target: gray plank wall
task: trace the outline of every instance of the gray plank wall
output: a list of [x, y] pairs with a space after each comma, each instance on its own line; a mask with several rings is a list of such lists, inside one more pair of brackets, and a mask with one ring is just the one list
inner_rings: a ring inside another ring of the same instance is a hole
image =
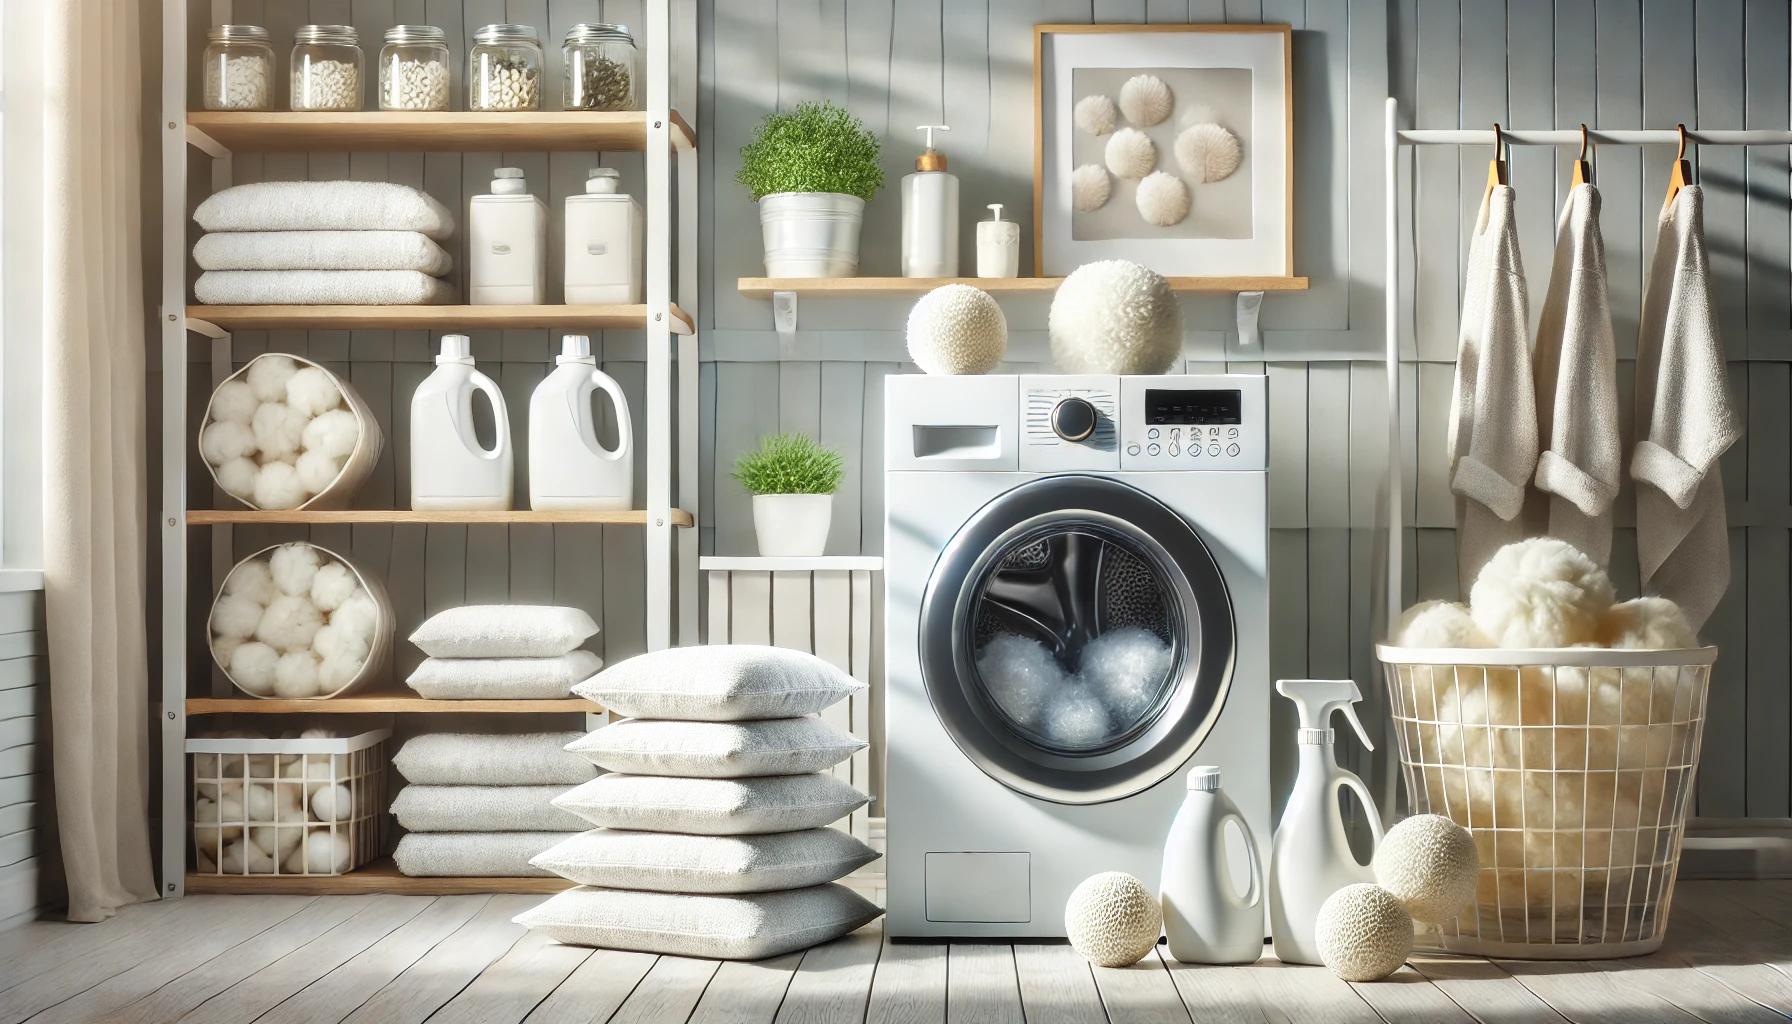
[[58, 873], [48, 770], [50, 738], [42, 592], [0, 592], [0, 931], [33, 918], [37, 908], [53, 901]]

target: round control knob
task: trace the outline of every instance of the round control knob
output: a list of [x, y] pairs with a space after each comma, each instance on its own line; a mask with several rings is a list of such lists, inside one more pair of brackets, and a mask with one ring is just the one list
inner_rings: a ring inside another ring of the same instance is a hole
[[1054, 433], [1063, 440], [1071, 442], [1080, 442], [1089, 438], [1095, 430], [1098, 415], [1094, 406], [1086, 399], [1070, 397], [1059, 400], [1051, 411], [1050, 422]]

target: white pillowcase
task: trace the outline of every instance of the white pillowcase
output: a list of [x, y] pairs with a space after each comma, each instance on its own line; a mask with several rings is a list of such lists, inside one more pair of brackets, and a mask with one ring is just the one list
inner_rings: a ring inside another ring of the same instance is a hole
[[552, 877], [550, 872], [529, 863], [531, 859], [567, 838], [567, 832], [481, 832], [477, 833], [410, 833], [400, 838], [393, 855], [395, 863], [402, 874], [413, 877]]
[[566, 751], [567, 744], [582, 738], [579, 732], [520, 734], [433, 733], [416, 736], [405, 742], [391, 762], [408, 783], [444, 786], [461, 785], [505, 786], [576, 785], [596, 778], [596, 769], [587, 759]]
[[562, 786], [437, 786], [409, 785], [398, 791], [390, 811], [407, 832], [510, 832], [543, 831], [564, 832], [583, 828], [585, 824], [577, 815], [552, 803], [566, 789]]
[[598, 627], [587, 612], [572, 607], [513, 605], [475, 605], [446, 610], [428, 619], [409, 639], [427, 655], [439, 658], [550, 658], [569, 653], [598, 632]]
[[512, 919], [563, 943], [700, 958], [754, 960], [780, 955], [838, 938], [876, 919], [884, 911], [844, 886], [832, 883], [780, 892], [734, 895], [688, 895], [583, 887], [565, 891]]
[[589, 679], [602, 668], [602, 660], [595, 653], [580, 649], [555, 657], [533, 658], [429, 658], [423, 661], [405, 682], [425, 699], [563, 699], [570, 696], [574, 684]]
[[839, 879], [880, 855], [861, 841], [836, 829], [823, 827], [771, 835], [705, 836], [598, 828], [573, 836], [532, 859], [531, 863], [580, 884], [624, 889], [711, 894], [763, 892], [803, 888]]
[[555, 797], [553, 804], [602, 827], [706, 835], [733, 835], [795, 831], [827, 825], [864, 806], [870, 799], [847, 783], [827, 773], [736, 779], [683, 778], [612, 773], [604, 775]]
[[788, 718], [815, 713], [868, 687], [814, 654], [770, 646], [724, 644], [673, 648], [629, 658], [576, 687], [575, 692], [629, 718], [673, 720], [736, 721]]
[[730, 778], [803, 774], [820, 771], [844, 760], [868, 744], [812, 716], [736, 723], [625, 720], [605, 726], [566, 747], [606, 769], [630, 774], [709, 778]]

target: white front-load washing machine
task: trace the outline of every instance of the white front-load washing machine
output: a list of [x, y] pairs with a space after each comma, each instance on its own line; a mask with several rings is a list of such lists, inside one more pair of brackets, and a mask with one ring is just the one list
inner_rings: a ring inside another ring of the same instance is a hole
[[1099, 871], [1127, 871], [1157, 890], [1164, 837], [1187, 790], [1182, 770], [1195, 763], [1221, 766], [1224, 785], [1267, 850], [1269, 833], [1266, 457], [1266, 386], [1262, 375], [898, 376], [886, 378], [886, 776], [888, 932], [894, 937], [1063, 937], [1065, 901], [1076, 884]]

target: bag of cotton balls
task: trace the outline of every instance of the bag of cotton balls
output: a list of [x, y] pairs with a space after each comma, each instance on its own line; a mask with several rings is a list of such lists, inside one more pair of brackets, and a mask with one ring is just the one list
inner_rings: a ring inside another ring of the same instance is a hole
[[[322, 367], [284, 354], [263, 354], [217, 387], [199, 437], [199, 450], [221, 488], [250, 507], [265, 510], [287, 510], [304, 506], [337, 482], [357, 448], [368, 443], [376, 460], [380, 441], [377, 429], [370, 426], [364, 439], [362, 419], [355, 410], [359, 398], [351, 398], [344, 385]], [[332, 505], [346, 505], [354, 494], [333, 495]], [[362, 459], [370, 468], [373, 459]]]
[[334, 696], [358, 679], [378, 642], [381, 629], [390, 630], [389, 617], [361, 578], [341, 557], [307, 542], [292, 542], [267, 549], [240, 562], [226, 579], [209, 617], [213, 657], [233, 683], [246, 692], [263, 698], [304, 699]]
[[1053, 358], [1058, 372], [1076, 374], [1157, 374], [1169, 371], [1182, 354], [1182, 310], [1166, 279], [1145, 267], [1127, 260], [1108, 260], [1082, 265], [1065, 278], [1056, 291], [1048, 314], [1048, 330]]

